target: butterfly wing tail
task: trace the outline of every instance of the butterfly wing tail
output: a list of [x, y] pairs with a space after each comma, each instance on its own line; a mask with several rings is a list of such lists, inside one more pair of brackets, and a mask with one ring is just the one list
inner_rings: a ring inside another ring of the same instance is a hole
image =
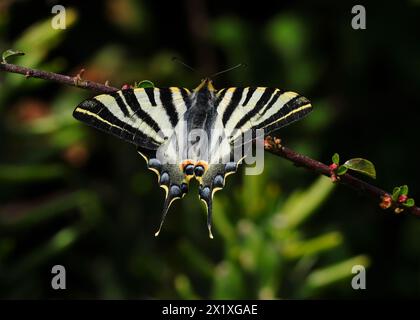
[[199, 191], [199, 198], [206, 204], [207, 214], [207, 226], [209, 234], [209, 238], [213, 240], [212, 227], [212, 189], [208, 186], [200, 186]]
[[225, 184], [225, 180], [228, 175], [236, 172], [238, 164], [234, 162], [230, 162], [226, 164], [216, 164], [210, 165], [208, 169], [203, 176], [200, 182], [199, 193], [199, 198], [206, 204], [207, 210], [207, 226], [210, 238], [213, 239], [212, 228], [212, 220], [213, 198], [215, 192], [222, 189]]
[[166, 194], [160, 224], [155, 236], [158, 236], [161, 230], [170, 207], [175, 200], [180, 199], [186, 195], [188, 191], [188, 181], [178, 165], [161, 163], [161, 161], [156, 158], [155, 152], [147, 150], [138, 147], [138, 153], [147, 161], [148, 169], [156, 173], [160, 187], [164, 189]]
[[164, 203], [161, 219], [161, 221], [158, 229], [155, 233], [156, 238], [159, 235], [165, 220], [166, 216], [171, 205], [175, 200], [180, 199], [187, 193], [182, 191], [181, 187], [180, 187], [176, 185], [173, 185], [168, 189], [167, 194]]
[[167, 214], [168, 210], [172, 204], [175, 200], [183, 198], [187, 194], [188, 190], [188, 181], [187, 181], [177, 165], [162, 165], [161, 172], [159, 182], [160, 186], [165, 189], [166, 193], [162, 215], [161, 222], [158, 230], [155, 234], [155, 236], [158, 236], [160, 232]]

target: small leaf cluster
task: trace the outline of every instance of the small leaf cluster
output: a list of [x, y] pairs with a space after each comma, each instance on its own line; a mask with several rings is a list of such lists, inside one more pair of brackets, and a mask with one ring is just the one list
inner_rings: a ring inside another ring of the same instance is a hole
[[408, 195], [408, 188], [407, 184], [402, 186], [396, 187], [393, 189], [392, 198], [393, 201], [402, 205], [406, 207], [412, 207], [416, 204], [413, 198], [409, 198]]
[[331, 177], [333, 181], [338, 180], [338, 177], [345, 174], [349, 170], [355, 171], [368, 176], [375, 179], [376, 177], [376, 172], [375, 167], [371, 161], [361, 158], [355, 158], [348, 160], [342, 165], [340, 165], [340, 158], [338, 153], [335, 153], [332, 157], [332, 163], [329, 167], [331, 172]]

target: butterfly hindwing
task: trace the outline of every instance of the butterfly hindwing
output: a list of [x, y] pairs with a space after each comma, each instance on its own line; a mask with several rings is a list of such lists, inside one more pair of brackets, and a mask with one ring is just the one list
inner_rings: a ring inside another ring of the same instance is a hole
[[157, 236], [160, 232], [170, 206], [175, 200], [183, 198], [188, 193], [189, 177], [184, 174], [179, 165], [175, 164], [163, 163], [156, 157], [156, 152], [154, 151], [141, 148], [138, 148], [137, 151], [146, 161], [148, 169], [156, 173], [158, 180], [159, 186], [165, 190], [165, 198], [161, 221], [158, 230], [155, 234]]
[[237, 169], [238, 163], [234, 162], [229, 162], [225, 164], [221, 163], [217, 164], [209, 164], [207, 169], [204, 173], [202, 177], [197, 177], [200, 183], [199, 192], [199, 198], [206, 204], [207, 214], [207, 225], [210, 238], [214, 238], [213, 237], [211, 229], [212, 225], [212, 209], [213, 197], [215, 192], [222, 189], [225, 185], [225, 180], [228, 175], [235, 173]]
[[103, 94], [84, 101], [77, 106], [72, 115], [77, 119], [101, 130], [110, 133], [135, 145], [144, 148], [155, 150], [165, 141], [165, 137], [172, 135], [174, 129], [191, 103], [189, 99], [189, 90], [182, 88], [170, 87], [172, 88], [146, 88], [126, 89], [114, 92], [110, 94]]

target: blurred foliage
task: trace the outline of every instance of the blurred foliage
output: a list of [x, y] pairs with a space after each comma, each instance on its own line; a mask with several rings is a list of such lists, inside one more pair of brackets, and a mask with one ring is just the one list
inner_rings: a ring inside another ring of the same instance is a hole
[[[197, 199], [196, 183], [191, 186], [191, 195], [172, 207], [159, 239], [152, 237], [160, 219], [163, 194], [132, 146], [82, 125], [72, 118], [73, 107], [92, 93], [14, 74], [0, 74], [0, 298], [181, 298], [248, 299], [303, 298], [420, 297], [420, 276], [419, 221], [406, 217], [383, 214], [378, 205], [344, 188], [336, 189], [329, 179], [314, 175], [272, 155], [266, 155], [264, 173], [258, 176], [246, 176], [241, 172], [229, 178], [224, 190], [216, 194], [214, 206], [214, 240], [208, 240], [203, 206]], [[420, 197], [417, 164], [420, 160], [417, 135], [420, 52], [417, 38], [419, 7], [413, 2], [368, 7], [368, 30], [356, 31], [350, 28], [351, 6], [330, 1], [317, 5], [307, 1], [266, 6], [226, 3], [222, 6], [200, 1], [203, 12], [187, 10], [188, 2], [167, 2], [164, 9], [156, 2], [127, 0], [95, 2], [87, 1], [64, 1], [67, 11], [67, 29], [58, 31], [51, 28], [51, 1], [8, 1], [0, 2], [0, 52], [10, 48], [26, 52], [24, 56], [9, 57], [12, 63], [73, 75], [85, 68], [84, 78], [117, 86], [149, 78], [157, 86], [197, 86], [200, 79], [171, 61], [174, 55], [200, 68], [214, 72], [244, 61], [248, 66], [216, 79], [217, 87], [256, 85], [276, 86], [300, 92], [312, 100], [315, 110], [308, 118], [279, 132], [284, 143], [309, 156], [328, 162], [332, 151], [338, 151], [345, 159], [360, 154], [376, 163], [379, 184], [390, 190], [396, 184], [409, 183], [412, 198]], [[67, 268], [67, 291], [55, 291], [50, 288], [51, 269], [57, 263]], [[358, 264], [368, 267], [366, 291], [351, 289], [352, 267]]]

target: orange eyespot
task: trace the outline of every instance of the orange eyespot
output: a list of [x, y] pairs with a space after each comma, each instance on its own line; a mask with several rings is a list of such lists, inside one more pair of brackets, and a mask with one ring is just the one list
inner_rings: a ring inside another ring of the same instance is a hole
[[201, 161], [197, 161], [194, 168], [194, 175], [198, 178], [202, 177], [207, 170], [208, 168], [208, 163], [204, 161], [200, 160]]
[[208, 170], [208, 166], [209, 166], [207, 162], [202, 160], [198, 161], [195, 164], [196, 168], [198, 166], [202, 166], [204, 168], [204, 172], [206, 172]]
[[201, 177], [207, 170], [209, 166], [207, 162], [202, 160], [195, 162], [194, 160], [188, 159], [183, 161], [180, 165], [180, 169], [187, 177], [188, 175], [187, 180], [188, 180], [192, 177], [190, 176], [195, 176], [197, 178]]
[[197, 178], [202, 177], [205, 171], [203, 166], [199, 165], [197, 165], [194, 169], [194, 174]]
[[182, 172], [183, 172], [187, 175], [193, 175], [194, 173], [195, 161], [188, 159], [186, 160], [185, 160], [180, 164], [180, 168]]

